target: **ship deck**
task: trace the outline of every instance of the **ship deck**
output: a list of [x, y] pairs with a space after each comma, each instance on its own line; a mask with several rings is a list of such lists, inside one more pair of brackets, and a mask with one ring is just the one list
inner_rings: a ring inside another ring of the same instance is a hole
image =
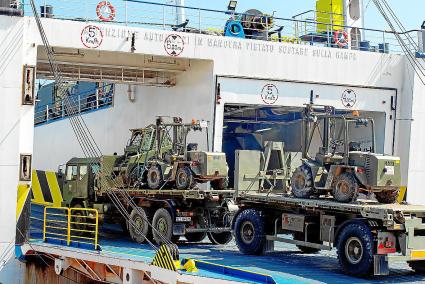
[[[262, 274], [270, 275], [276, 283], [397, 283], [425, 283], [425, 275], [417, 275], [403, 262], [390, 264], [390, 275], [365, 279], [351, 277], [343, 274], [338, 267], [338, 262], [335, 251], [325, 251], [315, 254], [303, 254], [294, 246], [276, 242], [274, 252], [261, 256], [248, 256], [240, 254], [234, 241], [224, 246], [216, 246], [209, 243], [207, 239], [200, 243], [195, 244], [187, 243], [183, 238], [178, 244], [180, 252], [180, 259], [192, 259], [209, 262], [227, 267], [246, 270]], [[155, 253], [148, 244], [136, 244], [128, 237], [123, 234], [120, 229], [110, 225], [103, 227], [100, 236], [100, 243], [101, 251], [86, 250], [44, 243], [39, 239], [32, 239], [30, 243], [36, 250], [58, 250], [76, 252], [80, 254], [84, 253], [121, 260], [150, 263]], [[246, 283], [259, 283], [246, 278], [241, 278], [217, 271], [201, 269], [198, 273], [192, 274], [197, 276], [235, 281]]]

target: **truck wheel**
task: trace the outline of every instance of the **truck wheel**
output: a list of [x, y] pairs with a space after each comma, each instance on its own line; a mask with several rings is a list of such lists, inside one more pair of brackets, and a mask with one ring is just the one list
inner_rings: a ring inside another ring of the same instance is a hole
[[134, 222], [134, 226], [130, 224], [128, 224], [128, 228], [130, 236], [132, 240], [138, 243], [142, 243], [147, 240], [145, 239], [148, 237], [149, 229], [149, 224], [146, 222], [149, 220], [147, 216], [146, 212], [143, 208], [139, 207], [138, 210], [134, 209], [132, 211], [129, 218]]
[[[77, 210], [75, 211], [74, 211], [71, 218], [72, 218], [71, 223], [71, 235], [81, 236], [85, 236], [88, 232], [84, 232], [92, 229], [90, 225], [86, 225], [85, 223], [89, 223], [90, 219], [91, 218], [86, 218], [86, 216], [83, 211]], [[77, 204], [73, 205], [73, 208], [79, 209], [83, 209], [85, 207], [84, 206], [80, 204]]]
[[235, 226], [234, 230], [236, 243], [240, 251], [244, 254], [255, 255], [259, 255], [264, 253], [265, 243], [265, 237], [264, 220], [259, 211], [252, 209], [246, 209], [239, 214], [236, 220]]
[[185, 166], [178, 168], [177, 172], [176, 173], [176, 185], [177, 189], [184, 190], [192, 187], [194, 183], [193, 175], [189, 167]]
[[215, 190], [222, 190], [227, 188], [228, 187], [229, 179], [227, 178], [223, 178], [215, 180], [214, 180], [210, 182], [211, 187]]
[[154, 189], [159, 189], [163, 185], [164, 181], [162, 172], [159, 166], [153, 166], [149, 168], [147, 176], [147, 180], [149, 188]]
[[194, 233], [187, 233], [185, 234], [185, 238], [186, 238], [188, 242], [199, 242], [205, 239], [206, 236], [206, 232], [198, 232]]
[[[297, 247], [302, 253], [307, 254], [312, 254], [316, 253], [320, 251], [320, 249], [309, 247], [305, 246], [297, 245]], [[302, 232], [294, 232], [293, 235], [294, 240], [299, 240], [304, 241], [305, 239], [304, 233]], [[312, 238], [314, 237], [318, 237], [320, 235], [316, 234], [313, 236], [313, 234], [309, 234], [307, 238], [308, 241], [311, 242], [318, 243], [321, 241], [313, 241]]]
[[309, 198], [314, 192], [313, 182], [313, 178], [310, 169], [306, 166], [304, 165], [297, 168], [292, 175], [291, 180], [291, 187], [293, 195], [298, 198]]
[[415, 273], [420, 274], [425, 274], [425, 261], [421, 260], [423, 261], [409, 261], [408, 264], [415, 272]]
[[399, 190], [392, 190], [394, 191], [389, 191], [375, 192], [375, 196], [376, 198], [379, 203], [387, 204], [391, 204], [396, 202], [399, 194]]
[[212, 244], [219, 245], [224, 245], [229, 243], [232, 239], [232, 233], [230, 232], [219, 232], [221, 233], [208, 232], [207, 235]]
[[371, 231], [365, 224], [359, 223], [352, 223], [343, 228], [337, 240], [337, 254], [339, 263], [345, 273], [350, 275], [363, 277], [371, 275], [373, 272], [373, 237]]
[[172, 232], [173, 224], [172, 219], [170, 214], [167, 210], [163, 208], [159, 208], [154, 214], [152, 223], [154, 228], [156, 229], [152, 230], [153, 236], [153, 238], [157, 244], [161, 244], [165, 242], [165, 240], [171, 241], [172, 237]]
[[353, 175], [349, 173], [346, 172], [341, 174], [337, 177], [336, 178], [333, 189], [333, 195], [335, 199], [339, 202], [346, 203], [356, 200], [358, 195], [359, 190], [359, 186], [357, 181]]

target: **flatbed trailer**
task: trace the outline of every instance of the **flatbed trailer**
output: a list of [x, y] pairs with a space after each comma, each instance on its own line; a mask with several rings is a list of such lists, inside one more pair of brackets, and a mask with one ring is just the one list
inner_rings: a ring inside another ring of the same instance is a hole
[[[234, 190], [222, 190], [192, 189], [188, 190], [168, 189], [167, 188], [156, 190], [148, 189], [128, 188], [124, 189], [134, 202], [141, 210], [131, 210], [131, 205], [123, 202], [129, 212], [131, 218], [136, 224], [140, 224], [142, 230], [138, 230], [124, 222], [124, 220], [119, 212], [110, 203], [110, 208], [105, 206], [109, 196], [99, 195], [97, 197], [99, 203], [88, 204], [84, 207], [92, 207], [97, 209], [101, 218], [108, 222], [124, 224], [123, 229], [128, 231], [132, 239], [137, 242], [141, 243], [145, 241], [147, 237], [158, 243], [162, 242], [163, 236], [170, 240], [175, 242], [183, 235], [189, 242], [197, 242], [202, 240], [207, 236], [213, 244], [226, 244], [232, 239], [231, 228], [231, 224], [233, 216], [237, 211], [238, 207], [233, 204]], [[110, 189], [121, 193], [123, 189]], [[145, 220], [148, 220], [152, 226], [146, 224]], [[156, 230], [152, 230], [153, 225]]]
[[296, 245], [303, 253], [313, 253], [323, 250], [331, 250], [336, 247], [339, 264], [344, 273], [359, 277], [363, 277], [371, 275], [389, 275], [389, 262], [407, 261], [411, 268], [418, 273], [425, 273], [425, 206], [419, 206], [403, 204], [380, 204], [374, 201], [362, 200], [352, 203], [339, 203], [330, 198], [304, 199], [295, 198], [283, 193], [264, 193], [252, 191], [237, 192], [236, 201], [240, 208], [232, 224], [237, 245], [240, 251], [245, 254], [259, 255], [269, 251], [273, 251], [274, 242], [282, 242]]

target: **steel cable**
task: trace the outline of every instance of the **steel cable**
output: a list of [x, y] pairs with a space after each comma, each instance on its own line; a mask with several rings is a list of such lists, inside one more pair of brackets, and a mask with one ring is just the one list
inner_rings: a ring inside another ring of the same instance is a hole
[[[81, 115], [71, 102], [69, 96], [64, 89], [61, 73], [59, 66], [56, 64], [53, 51], [50, 46], [39, 16], [35, 6], [34, 0], [31, 0], [31, 4], [33, 12], [43, 43], [54, 78], [55, 82], [58, 87], [58, 92], [64, 102], [64, 109], [69, 116], [71, 126], [84, 155], [89, 159], [91, 165], [97, 164], [94, 157], [100, 157], [102, 154], [98, 145], [94, 139], [87, 125]], [[112, 190], [109, 184], [105, 182], [107, 177], [105, 176], [99, 180], [101, 180], [101, 184], [112, 201], [126, 221], [133, 227], [135, 228], [138, 233], [142, 235], [153, 248], [157, 249], [136, 225], [134, 221], [129, 218], [128, 212], [122, 203], [120, 198], [116, 195], [116, 191], [119, 191], [122, 199], [130, 206], [132, 210], [136, 210], [140, 217], [144, 219], [148, 226], [160, 236], [161, 241], [167, 244], [172, 244], [171, 240], [169, 240], [164, 236], [145, 218], [144, 218], [140, 208], [136, 205], [130, 195], [124, 190], [120, 189], [113, 176], [111, 178], [116, 190]], [[97, 173], [102, 177], [103, 173]], [[113, 174], [112, 168], [110, 172]]]

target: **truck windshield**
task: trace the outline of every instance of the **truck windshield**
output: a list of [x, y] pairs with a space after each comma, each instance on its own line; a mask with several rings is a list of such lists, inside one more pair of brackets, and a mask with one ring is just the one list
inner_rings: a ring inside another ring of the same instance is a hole
[[66, 176], [66, 180], [69, 181], [75, 180], [77, 179], [78, 171], [78, 166], [76, 165], [68, 165], [67, 168]]

